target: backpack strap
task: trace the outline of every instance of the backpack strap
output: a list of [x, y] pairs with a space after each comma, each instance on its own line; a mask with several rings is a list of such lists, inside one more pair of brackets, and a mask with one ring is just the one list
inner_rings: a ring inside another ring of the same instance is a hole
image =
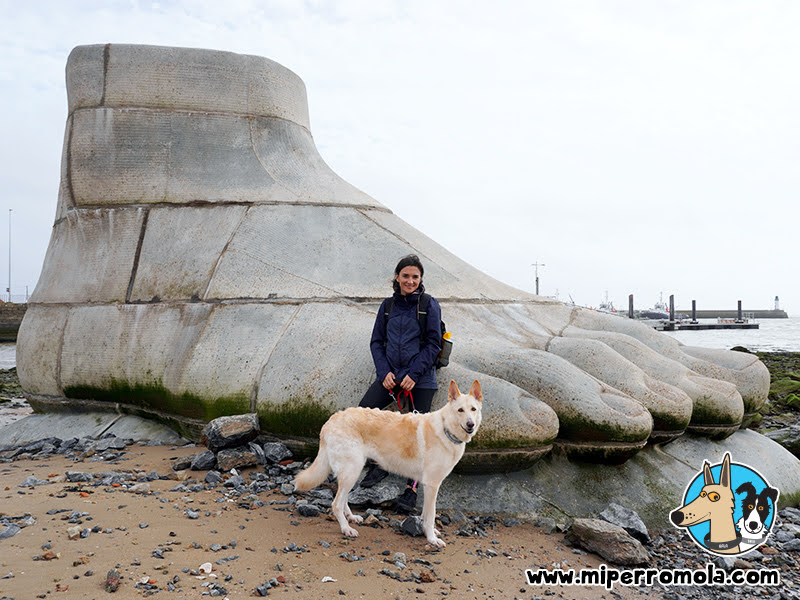
[[389, 318], [393, 308], [394, 302], [394, 297], [389, 297], [384, 305], [384, 318], [385, 322], [384, 337], [384, 347], [386, 347], [388, 343], [388, 324]]
[[417, 318], [421, 331], [423, 346], [427, 341], [427, 326], [428, 308], [431, 296], [426, 293], [422, 293], [419, 298], [417, 308]]

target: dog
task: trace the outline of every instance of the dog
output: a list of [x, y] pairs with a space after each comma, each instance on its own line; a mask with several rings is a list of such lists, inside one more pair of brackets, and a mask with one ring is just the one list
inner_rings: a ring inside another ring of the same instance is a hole
[[741, 484], [736, 490], [737, 494], [746, 493], [741, 502], [743, 515], [736, 524], [739, 531], [743, 538], [740, 544], [741, 551], [746, 551], [761, 544], [769, 533], [766, 523], [771, 511], [769, 501], [770, 499], [774, 508], [778, 495], [778, 490], [771, 487], [765, 487], [758, 495], [754, 486], [749, 481]]
[[737, 534], [733, 520], [734, 502], [734, 495], [731, 485], [731, 473], [730, 454], [726, 454], [723, 460], [720, 474], [719, 483], [715, 483], [709, 463], [704, 461], [703, 469], [704, 485], [698, 497], [691, 502], [671, 512], [670, 519], [675, 526], [682, 527], [690, 527], [709, 520], [710, 530], [704, 541], [705, 547], [718, 554], [738, 554], [741, 536]]
[[428, 543], [437, 548], [442, 548], [446, 545], [434, 527], [436, 500], [440, 485], [463, 456], [466, 444], [472, 439], [481, 424], [483, 395], [479, 381], [474, 381], [468, 394], [461, 394], [455, 381], [450, 381], [448, 392], [448, 403], [435, 412], [404, 414], [372, 408], [352, 407], [331, 416], [321, 429], [319, 451], [313, 463], [295, 478], [295, 491], [307, 491], [319, 485], [333, 472], [338, 479], [338, 489], [332, 505], [332, 512], [345, 536], [358, 537], [358, 531], [349, 524], [360, 524], [363, 518], [353, 514], [347, 502], [349, 493], [356, 482], [367, 459], [373, 459], [384, 469], [418, 481], [424, 485], [424, 499], [422, 515], [423, 529]]

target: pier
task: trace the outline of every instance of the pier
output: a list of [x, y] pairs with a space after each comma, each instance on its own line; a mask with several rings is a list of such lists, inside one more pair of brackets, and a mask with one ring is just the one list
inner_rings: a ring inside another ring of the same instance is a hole
[[662, 321], [651, 324], [657, 331], [706, 330], [731, 329], [758, 329], [760, 324], [750, 322], [746, 320], [742, 322], [724, 319], [715, 323], [707, 323], [671, 321]]
[[[717, 323], [698, 323], [697, 318], [703, 313], [697, 310], [696, 301], [692, 299], [691, 320], [682, 319], [676, 320], [676, 312], [674, 306], [674, 295], [670, 295], [669, 300], [669, 319], [650, 319], [641, 321], [660, 331], [705, 330], [738, 329], [759, 329], [759, 325], [755, 321], [755, 316], [753, 312], [743, 313], [741, 299], [738, 303], [737, 311], [713, 311], [717, 315]], [[633, 295], [629, 295], [629, 318], [634, 318]], [[781, 313], [786, 314], [778, 309], [776, 296], [776, 306], [774, 311], [758, 311], [760, 312]], [[710, 314], [712, 311], [704, 311]]]

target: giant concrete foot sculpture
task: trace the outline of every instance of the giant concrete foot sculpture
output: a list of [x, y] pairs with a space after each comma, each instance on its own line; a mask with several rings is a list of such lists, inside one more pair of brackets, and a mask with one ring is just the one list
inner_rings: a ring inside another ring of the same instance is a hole
[[42, 410], [78, 405], [111, 407], [158, 417], [191, 431], [219, 414], [256, 411], [266, 431], [300, 442], [314, 438], [330, 412], [356, 404], [374, 376], [368, 341], [378, 302], [390, 293], [388, 282], [396, 259], [413, 251], [426, 265], [425, 284], [440, 300], [456, 344], [450, 367], [440, 373], [441, 381], [481, 379], [486, 397], [484, 423], [464, 461], [469, 468], [523, 467], [558, 443], [573, 457], [620, 462], [648, 442], [671, 440], [689, 427], [712, 436], [728, 435], [766, 399], [769, 377], [762, 364], [748, 355], [688, 348], [635, 322], [565, 305], [513, 289], [473, 269], [333, 173], [318, 155], [310, 131], [304, 85], [295, 74], [267, 59], [213, 51], [108, 44], [75, 48], [66, 66], [69, 105], [57, 215], [44, 267], [18, 338], [19, 377], [31, 401]]

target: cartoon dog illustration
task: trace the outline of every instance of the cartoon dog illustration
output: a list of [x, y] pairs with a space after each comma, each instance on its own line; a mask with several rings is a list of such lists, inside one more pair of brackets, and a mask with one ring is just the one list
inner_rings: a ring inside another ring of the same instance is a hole
[[704, 461], [703, 469], [704, 485], [698, 497], [691, 502], [671, 512], [670, 517], [673, 524], [679, 527], [690, 527], [709, 520], [710, 530], [704, 541], [705, 547], [716, 554], [740, 554], [739, 544], [742, 537], [736, 530], [733, 519], [735, 500], [731, 482], [731, 473], [730, 454], [726, 453], [722, 463], [719, 482], [715, 483], [709, 463]]
[[[741, 502], [743, 514], [736, 525], [742, 538], [740, 545], [740, 551], [745, 552], [761, 544], [766, 538], [770, 532], [770, 528], [766, 526], [771, 510], [769, 502], [771, 499], [773, 508], [775, 508], [778, 496], [778, 490], [772, 487], [767, 486], [757, 495], [755, 487], [748, 481], [741, 484], [736, 490], [737, 494], [746, 493]], [[775, 522], [773, 518], [770, 525]]]

